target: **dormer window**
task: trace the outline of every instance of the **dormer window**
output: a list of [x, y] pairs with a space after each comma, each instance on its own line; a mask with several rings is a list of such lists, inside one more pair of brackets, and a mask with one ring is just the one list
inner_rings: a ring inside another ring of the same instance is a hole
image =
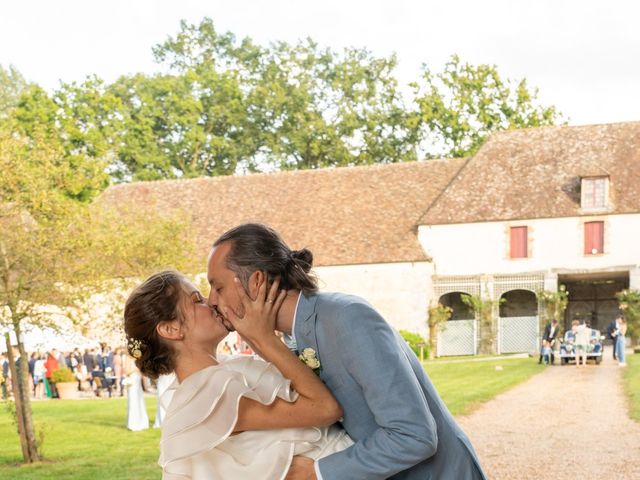
[[608, 188], [609, 178], [605, 176], [600, 177], [583, 177], [581, 181], [581, 208], [584, 210], [599, 210], [606, 209], [608, 205]]

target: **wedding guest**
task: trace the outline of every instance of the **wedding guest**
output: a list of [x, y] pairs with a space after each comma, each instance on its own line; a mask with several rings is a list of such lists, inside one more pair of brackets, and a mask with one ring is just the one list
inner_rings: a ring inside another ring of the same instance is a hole
[[545, 365], [549, 365], [551, 363], [552, 351], [549, 341], [545, 340], [543, 340], [541, 352], [541, 358]]
[[616, 344], [616, 355], [619, 363], [617, 364], [621, 367], [626, 367], [625, 350], [625, 337], [627, 330], [627, 323], [624, 317], [620, 316], [618, 320], [618, 327], [615, 338]]
[[113, 361], [114, 375], [116, 379], [116, 385], [120, 394], [120, 396], [124, 396], [124, 388], [123, 384], [124, 378], [123, 368], [124, 358], [125, 354], [123, 348], [117, 348], [115, 354], [113, 357]]
[[608, 338], [612, 340], [612, 345], [613, 359], [617, 361], [616, 352], [616, 338], [619, 327], [619, 322], [620, 316], [618, 315], [615, 319], [610, 322], [607, 327], [607, 334]]
[[30, 381], [31, 381], [32, 391], [35, 394], [34, 368], [38, 355], [36, 352], [35, 352], [30, 355], [30, 356], [28, 364], [28, 370]]
[[[546, 325], [543, 334], [543, 344], [546, 340], [550, 349], [550, 354], [549, 363], [554, 364], [554, 355], [553, 350], [557, 335], [558, 331], [558, 322], [555, 318], [554, 320]], [[543, 355], [541, 350], [539, 361], [539, 365], [543, 360]]]
[[94, 349], [88, 350], [90, 349], [85, 349], [85, 353], [83, 355], [83, 362], [85, 366], [86, 366], [88, 371], [93, 371], [94, 367], [96, 363], [95, 355], [95, 351]]
[[87, 378], [87, 373], [85, 365], [81, 362], [76, 368], [74, 374], [76, 379], [78, 383], [78, 391], [83, 391], [82, 384], [82, 382], [86, 380]]
[[57, 351], [55, 349], [47, 353], [47, 357], [45, 363], [45, 378], [49, 388], [49, 394], [51, 398], [55, 398], [58, 396], [55, 384], [52, 380], [53, 371], [59, 369], [59, 363], [56, 357]]
[[576, 366], [580, 368], [580, 362], [582, 358], [582, 365], [586, 367], [587, 351], [590, 345], [591, 335], [591, 329], [584, 323], [581, 324], [577, 319], [572, 322], [572, 329], [575, 334], [574, 346], [575, 350]]
[[149, 421], [146, 409], [142, 384], [142, 376], [135, 363], [133, 358], [127, 355], [124, 360], [123, 368], [126, 376], [127, 396], [127, 429], [134, 431], [141, 431], [149, 428]]
[[34, 366], [34, 397], [39, 400], [43, 398], [44, 394], [44, 380], [46, 372], [44, 356], [43, 355], [39, 355], [36, 360]]
[[1, 355], [2, 371], [1, 373], [2, 377], [0, 382], [2, 390], [2, 397], [5, 401], [8, 397], [9, 373], [9, 364], [7, 356], [4, 352]]

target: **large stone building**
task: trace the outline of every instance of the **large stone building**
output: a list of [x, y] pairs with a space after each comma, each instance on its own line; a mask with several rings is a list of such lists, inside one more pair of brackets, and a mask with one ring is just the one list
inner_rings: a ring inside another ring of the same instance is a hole
[[244, 221], [260, 221], [276, 228], [293, 248], [307, 247], [314, 253], [316, 269], [323, 289], [351, 292], [367, 297], [395, 327], [427, 334], [426, 320], [429, 303], [440, 302], [453, 306], [455, 312], [439, 342], [440, 355], [477, 353], [477, 323], [460, 302], [461, 293], [476, 294], [491, 299], [507, 299], [499, 313], [497, 346], [500, 352], [535, 350], [538, 343], [539, 307], [535, 294], [539, 289], [555, 290], [562, 283], [571, 291], [567, 318], [589, 318], [595, 328], [603, 328], [617, 309], [614, 293], [628, 287], [640, 289], [640, 245], [636, 238], [640, 233], [640, 122], [607, 125], [529, 129], [496, 134], [472, 158], [252, 175], [134, 183], [110, 187], [101, 199], [116, 205], [149, 206], [165, 212], [178, 208], [192, 217], [199, 251], [204, 257], [212, 241], [225, 230]]

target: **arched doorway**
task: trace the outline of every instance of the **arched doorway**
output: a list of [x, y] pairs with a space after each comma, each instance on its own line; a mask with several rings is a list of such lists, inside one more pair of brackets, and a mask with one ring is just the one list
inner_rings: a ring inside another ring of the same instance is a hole
[[504, 301], [500, 305], [500, 310], [499, 317], [507, 317], [536, 316], [538, 313], [538, 302], [535, 293], [531, 291], [522, 289], [516, 289], [505, 292], [501, 297]]
[[467, 320], [474, 319], [475, 317], [469, 306], [462, 301], [462, 295], [467, 294], [464, 292], [455, 291], [457, 292], [450, 292], [441, 296], [438, 303], [449, 307], [453, 310], [452, 315], [449, 321], [456, 320]]
[[473, 355], [476, 353], [477, 339], [477, 323], [473, 312], [462, 300], [462, 296], [467, 292], [453, 291], [442, 295], [438, 300], [440, 304], [450, 307], [452, 310], [452, 316], [441, 328], [438, 334], [437, 351], [437, 356], [468, 355]]
[[532, 352], [538, 350], [539, 323], [538, 318], [538, 302], [536, 294], [530, 290], [520, 289], [514, 289], [503, 293], [500, 298], [498, 325], [498, 353], [509, 353]]

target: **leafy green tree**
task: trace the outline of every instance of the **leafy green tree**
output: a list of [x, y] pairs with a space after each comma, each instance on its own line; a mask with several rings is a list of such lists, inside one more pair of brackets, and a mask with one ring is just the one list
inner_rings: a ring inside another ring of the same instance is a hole
[[24, 90], [12, 115], [12, 126], [17, 132], [27, 136], [35, 143], [47, 142], [59, 151], [56, 162], [58, 167], [61, 162], [65, 165], [64, 173], [65, 178], [59, 186], [68, 198], [83, 201], [89, 201], [107, 187], [109, 179], [107, 169], [113, 135], [118, 128], [114, 123], [117, 118], [114, 107], [115, 101], [104, 96], [102, 90], [102, 82], [96, 79], [88, 80], [81, 85], [66, 84], [51, 97], [39, 86], [33, 85]]
[[17, 104], [22, 91], [27, 88], [28, 83], [19, 71], [15, 67], [11, 66], [5, 68], [0, 65], [0, 120], [6, 118]]
[[421, 138], [428, 157], [462, 157], [473, 155], [492, 133], [502, 130], [553, 125], [562, 118], [553, 106], [545, 107], [538, 104], [537, 99], [538, 89], [530, 90], [525, 79], [515, 82], [501, 78], [495, 66], [463, 63], [457, 55], [453, 55], [441, 73], [434, 73], [424, 65], [421, 81], [413, 84], [417, 108], [415, 124], [419, 123], [422, 133]]
[[166, 75], [122, 77], [110, 87], [109, 93], [118, 98], [122, 106], [123, 128], [118, 138], [117, 161], [112, 171], [117, 180], [152, 180], [161, 178], [192, 177], [234, 174], [239, 162], [256, 154], [256, 137], [246, 123], [246, 106], [241, 88], [234, 76], [226, 72], [208, 72], [206, 76], [189, 71], [178, 75]]
[[629, 334], [632, 340], [632, 345], [637, 346], [640, 342], [640, 290], [625, 289], [615, 294], [619, 302], [619, 308], [622, 311], [627, 322]]
[[[22, 340], [25, 325], [53, 325], [53, 317], [61, 314], [72, 315], [80, 309], [83, 300], [99, 289], [112, 286], [113, 280], [138, 276], [164, 265], [189, 270], [190, 263], [195, 257], [184, 221], [150, 212], [110, 212], [99, 204], [92, 207], [68, 196], [68, 178], [75, 167], [60, 145], [38, 136], [32, 138], [16, 135], [15, 129], [0, 130], [0, 168], [4, 175], [0, 179], [0, 324], [14, 333], [22, 366], [28, 359]], [[40, 459], [32, 418], [26, 367], [17, 370], [11, 360], [12, 377], [17, 380], [15, 402], [17, 423], [25, 462], [32, 462]], [[8, 334], [5, 339], [8, 350], [12, 351]]]
[[[396, 66], [396, 58], [375, 58], [367, 50], [347, 49], [341, 54], [320, 47], [309, 38], [294, 45], [283, 42], [262, 46], [255, 45], [249, 37], [238, 42], [232, 33], [218, 33], [210, 19], [205, 19], [197, 26], [183, 22], [179, 33], [154, 49], [157, 60], [166, 63], [176, 75], [192, 75], [204, 91], [215, 91], [215, 80], [220, 77], [234, 80], [238, 86], [236, 103], [245, 114], [244, 120], [238, 124], [244, 136], [249, 135], [252, 142], [244, 146], [244, 166], [249, 169], [270, 168], [315, 168], [325, 166], [402, 161], [416, 158], [414, 130], [407, 128], [407, 116], [393, 73]], [[229, 95], [220, 99], [210, 96], [210, 102], [201, 110], [216, 119], [222, 114], [214, 109]]]
[[539, 331], [542, 332], [546, 324], [554, 320], [558, 321], [558, 336], [563, 332], [564, 320], [565, 311], [568, 305], [569, 299], [569, 293], [566, 289], [566, 285], [560, 285], [557, 291], [551, 291], [541, 290], [537, 292], [537, 298], [542, 304], [543, 308], [539, 326]]

